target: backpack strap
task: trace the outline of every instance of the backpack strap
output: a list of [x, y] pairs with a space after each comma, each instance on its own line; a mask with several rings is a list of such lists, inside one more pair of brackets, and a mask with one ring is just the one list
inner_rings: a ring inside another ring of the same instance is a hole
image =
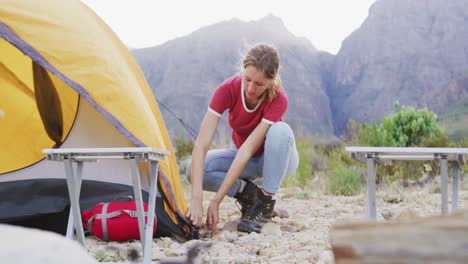
[[103, 235], [103, 239], [106, 241], [108, 241], [107, 221], [108, 216], [107, 215], [107, 211], [109, 204], [110, 203], [104, 203], [102, 209], [102, 220], [101, 222]]
[[[128, 215], [133, 218], [136, 218], [137, 216], [137, 211], [127, 210], [120, 210], [112, 212], [108, 212], [105, 214], [96, 214], [92, 216], [93, 217], [88, 220], [89, 223], [91, 219], [102, 219], [106, 218], [108, 219], [116, 217], [122, 214], [122, 213], [126, 213]], [[147, 216], [148, 214], [149, 213], [145, 211], [143, 216]]]

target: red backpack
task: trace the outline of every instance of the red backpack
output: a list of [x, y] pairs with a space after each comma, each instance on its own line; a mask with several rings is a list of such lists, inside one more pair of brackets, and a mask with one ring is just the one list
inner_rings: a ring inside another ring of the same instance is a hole
[[[90, 211], [87, 210], [83, 211], [82, 216], [85, 230], [92, 233], [98, 239], [106, 241], [118, 241], [139, 240], [140, 238], [136, 206], [136, 202], [130, 197], [125, 197], [131, 199], [131, 201], [119, 202], [120, 197], [108, 203], [99, 203]], [[148, 204], [143, 203], [145, 214], [145, 223], [147, 220]], [[156, 213], [155, 215], [153, 233], [153, 237], [156, 232]]]

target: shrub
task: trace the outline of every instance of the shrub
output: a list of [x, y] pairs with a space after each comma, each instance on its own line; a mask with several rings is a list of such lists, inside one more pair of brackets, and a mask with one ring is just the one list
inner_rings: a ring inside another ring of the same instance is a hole
[[384, 144], [388, 144], [386, 146], [404, 147], [413, 146], [417, 146], [426, 138], [438, 137], [443, 134], [441, 129], [437, 123], [437, 117], [435, 113], [425, 109], [416, 110], [412, 107], [401, 107], [397, 101], [395, 105], [396, 114], [390, 115], [383, 119], [381, 125], [381, 133], [384, 138]]
[[346, 138], [350, 139], [352, 145], [379, 146], [398, 147], [421, 146], [428, 145], [442, 147], [448, 145], [448, 139], [444, 134], [437, 122], [437, 118], [436, 114], [424, 108], [416, 110], [412, 107], [402, 106], [397, 101], [395, 104], [395, 114], [391, 114], [383, 118], [380, 126], [374, 122], [370, 125], [364, 123], [360, 125], [358, 130], [355, 120], [350, 122], [346, 131]]
[[180, 134], [175, 140], [175, 149], [176, 155], [178, 160], [182, 160], [187, 157], [191, 155], [192, 151], [193, 151], [194, 143], [192, 140], [186, 140], [183, 134]]
[[194, 142], [191, 140], [186, 140], [183, 134], [180, 134], [175, 140], [175, 151], [177, 163], [183, 184], [186, 186], [188, 185], [188, 181], [185, 176], [185, 172], [187, 167], [187, 165], [191, 157], [191, 154], [194, 146]]
[[329, 172], [326, 189], [328, 194], [338, 195], [342, 195], [349, 196], [358, 194], [361, 190], [363, 185], [363, 179], [360, 172], [361, 168], [356, 165], [352, 165], [356, 163], [350, 159], [348, 154], [341, 150], [337, 150], [330, 153], [329, 160]]

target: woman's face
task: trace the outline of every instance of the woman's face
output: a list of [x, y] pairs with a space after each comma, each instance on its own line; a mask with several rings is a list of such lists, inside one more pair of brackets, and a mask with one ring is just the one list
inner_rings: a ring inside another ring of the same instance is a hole
[[259, 99], [265, 91], [270, 85], [273, 80], [266, 77], [262, 72], [258, 71], [256, 67], [249, 65], [244, 69], [243, 78], [243, 85], [246, 99], [255, 101]]

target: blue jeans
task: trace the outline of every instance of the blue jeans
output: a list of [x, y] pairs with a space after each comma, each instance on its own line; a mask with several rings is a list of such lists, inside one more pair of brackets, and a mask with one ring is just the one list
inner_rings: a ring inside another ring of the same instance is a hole
[[[234, 196], [240, 184], [240, 179], [248, 179], [253, 180], [257, 178], [263, 178], [262, 188], [269, 193], [276, 193], [285, 177], [290, 174], [296, 171], [299, 163], [299, 158], [296, 148], [294, 135], [292, 130], [289, 125], [283, 122], [278, 122], [271, 125], [266, 135], [264, 150], [263, 154], [251, 158], [237, 180], [228, 192], [228, 196]], [[217, 192], [222, 183], [237, 153], [237, 149], [220, 149], [208, 151], [205, 160], [204, 166], [203, 189], [207, 191]], [[189, 181], [191, 180], [191, 163], [187, 165], [186, 175]]]

